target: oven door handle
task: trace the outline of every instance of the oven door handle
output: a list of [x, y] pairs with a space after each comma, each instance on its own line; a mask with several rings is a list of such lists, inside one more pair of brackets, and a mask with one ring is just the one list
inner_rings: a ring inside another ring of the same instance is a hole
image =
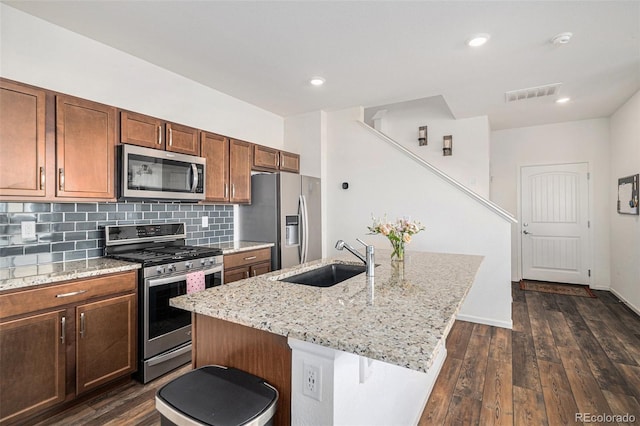
[[153, 366], [169, 360], [177, 357], [187, 353], [190, 353], [193, 345], [189, 344], [185, 346], [166, 353], [160, 356], [155, 357], [146, 362], [148, 366]]
[[[172, 283], [178, 281], [185, 281], [187, 277], [188, 273], [182, 274], [173, 276], [154, 279], [148, 279], [148, 287], [153, 287]], [[214, 267], [203, 271], [205, 275], [209, 275], [215, 273], [223, 271], [223, 265], [218, 265]]]

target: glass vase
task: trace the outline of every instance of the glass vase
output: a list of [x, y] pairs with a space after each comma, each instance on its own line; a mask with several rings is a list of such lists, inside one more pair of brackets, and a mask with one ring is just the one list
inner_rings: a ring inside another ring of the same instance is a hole
[[393, 247], [393, 251], [391, 255], [391, 259], [397, 261], [401, 262], [404, 261], [404, 254], [405, 252], [404, 241], [400, 240], [401, 241], [390, 240]]

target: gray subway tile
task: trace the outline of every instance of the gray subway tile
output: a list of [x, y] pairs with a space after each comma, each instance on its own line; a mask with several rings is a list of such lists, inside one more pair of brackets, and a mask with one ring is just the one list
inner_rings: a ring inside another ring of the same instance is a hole
[[126, 219], [126, 213], [124, 212], [113, 212], [115, 213], [109, 212], [108, 215], [108, 220], [115, 221], [123, 220]]
[[54, 252], [62, 252], [72, 250], [75, 248], [75, 243], [71, 242], [65, 242], [61, 243], [53, 243], [51, 246], [51, 250]]
[[67, 261], [85, 259], [87, 254], [86, 250], [80, 250], [76, 251], [68, 251], [64, 253], [64, 260]]
[[154, 211], [166, 211], [166, 207], [165, 204], [160, 203], [158, 204], [153, 204], [151, 210]]
[[179, 204], [171, 203], [173, 204], [166, 204], [166, 210], [169, 211], [178, 211], [179, 209]]
[[86, 239], [87, 233], [85, 232], [66, 232], [64, 235], [65, 241], [73, 241], [82, 240]]
[[83, 212], [81, 213], [65, 213], [65, 221], [74, 221], [79, 222], [86, 221], [87, 215], [88, 214]]
[[8, 208], [8, 203], [4, 202], [0, 202], [0, 213], [4, 213], [7, 212]]
[[49, 203], [24, 203], [23, 206], [23, 211], [26, 212], [50, 212], [51, 210], [51, 204]]
[[87, 234], [87, 239], [96, 239], [103, 238], [104, 236], [104, 229], [100, 229], [102, 230], [88, 231]]
[[8, 207], [7, 211], [10, 213], [24, 212], [23, 211], [23, 203], [15, 203], [11, 202], [13, 203], [8, 203]]
[[69, 231], [74, 231], [75, 229], [75, 223], [73, 222], [63, 222], [59, 223], [56, 223], [52, 224], [52, 228], [51, 226], [52, 231], [62, 232]]
[[36, 226], [36, 233], [41, 233], [50, 232], [51, 230], [51, 224], [47, 223], [41, 224], [42, 223], [37, 223]]
[[98, 211], [101, 212], [115, 212], [117, 209], [117, 204], [111, 203], [100, 203], [98, 206]]
[[38, 241], [41, 242], [54, 242], [63, 241], [64, 237], [64, 234], [60, 232], [56, 232], [58, 233], [47, 233], [39, 234], [38, 237]]
[[173, 217], [172, 212], [159, 212], [158, 217], [161, 218], [168, 219], [172, 219]]
[[36, 254], [30, 254], [28, 255], [20, 256], [16, 256], [14, 259], [13, 263], [15, 267], [21, 266], [36, 265], [38, 260], [38, 258]]
[[51, 251], [51, 245], [49, 244], [38, 244], [40, 245], [30, 246], [26, 246], [24, 249], [25, 254], [47, 253]]
[[78, 203], [76, 206], [76, 211], [79, 212], [96, 212], [97, 210], [97, 204], [95, 203]]
[[42, 213], [37, 215], [38, 221], [39, 222], [62, 222], [63, 220], [63, 214], [61, 213]]
[[148, 220], [157, 219], [159, 218], [159, 214], [156, 212], [145, 212], [144, 215], [144, 219], [150, 219]]
[[143, 211], [143, 212], [152, 210], [151, 204], [145, 203], [139, 203], [135, 205], [135, 210], [138, 211]]
[[91, 249], [96, 248], [98, 247], [97, 242], [97, 240], [86, 240], [84, 241], [80, 241], [76, 242], [75, 246], [76, 250], [83, 249]]
[[199, 204], [194, 204], [192, 209], [195, 211], [204, 211], [204, 206]]
[[105, 212], [99, 212], [95, 213], [88, 213], [87, 218], [90, 221], [103, 221], [107, 219], [107, 213]]
[[75, 203], [56, 203], [52, 205], [52, 211], [55, 212], [75, 212]]
[[76, 223], [76, 230], [79, 231], [92, 231], [97, 229], [97, 222], [78, 222], [80, 223]]
[[126, 212], [126, 218], [129, 220], [136, 220], [143, 219], [143, 213], [141, 212], [130, 211]]
[[104, 256], [104, 252], [103, 249], [99, 248], [95, 249], [91, 249], [87, 250], [87, 258], [96, 258]]
[[10, 246], [8, 247], [4, 247], [0, 248], [0, 257], [13, 256], [22, 255], [23, 253], [23, 247], [21, 246]]
[[9, 219], [10, 223], [19, 224], [24, 221], [36, 221], [36, 215], [34, 214], [14, 214], [9, 217]]
[[118, 203], [118, 211], [121, 212], [127, 212], [134, 211], [135, 209], [135, 204], [131, 203]]

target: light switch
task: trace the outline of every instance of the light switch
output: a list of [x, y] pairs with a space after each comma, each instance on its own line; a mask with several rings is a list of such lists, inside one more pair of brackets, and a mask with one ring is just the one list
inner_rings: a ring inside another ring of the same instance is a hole
[[208, 218], [209, 220], [208, 216], [203, 216], [202, 219], [202, 227], [208, 227]]
[[35, 240], [36, 238], [36, 222], [34, 221], [22, 221], [21, 224], [21, 229], [22, 239], [25, 240]]

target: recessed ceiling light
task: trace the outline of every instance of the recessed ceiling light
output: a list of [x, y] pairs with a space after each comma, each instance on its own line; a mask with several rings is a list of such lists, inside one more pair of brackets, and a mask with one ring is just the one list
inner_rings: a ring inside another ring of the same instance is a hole
[[480, 33], [482, 34], [476, 34], [467, 40], [467, 44], [472, 47], [478, 47], [483, 45], [490, 39], [490, 35], [485, 33]]
[[325, 83], [325, 79], [321, 77], [314, 77], [310, 80], [310, 84], [314, 86], [320, 86], [324, 84]]
[[570, 98], [568, 97], [562, 97], [564, 98], [560, 98], [555, 101], [557, 103], [562, 104], [566, 103], [570, 101]]
[[551, 39], [551, 42], [555, 45], [561, 45], [568, 44], [573, 34], [570, 32], [564, 32], [558, 34]]

